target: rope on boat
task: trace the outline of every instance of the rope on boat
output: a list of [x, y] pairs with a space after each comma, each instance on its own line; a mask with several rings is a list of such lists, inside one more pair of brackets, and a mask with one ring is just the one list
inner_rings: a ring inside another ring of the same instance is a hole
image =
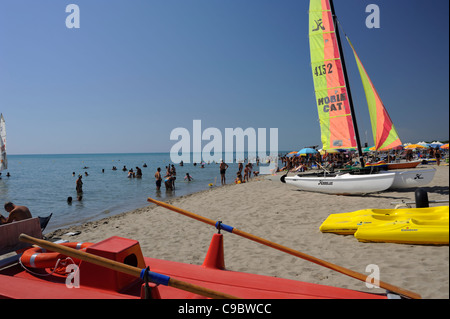
[[[69, 257], [63, 258], [65, 259], [59, 258], [56, 262], [54, 268], [52, 268], [53, 270], [49, 273], [44, 274], [35, 272], [31, 270], [23, 264], [20, 258], [18, 259], [19, 263], [24, 270], [34, 275], [44, 277], [50, 276], [54, 274], [55, 272], [59, 274], [58, 266], [61, 262], [61, 266], [66, 267], [71, 264], [76, 264], [73, 260], [73, 259]], [[70, 261], [70, 263], [67, 262]]]

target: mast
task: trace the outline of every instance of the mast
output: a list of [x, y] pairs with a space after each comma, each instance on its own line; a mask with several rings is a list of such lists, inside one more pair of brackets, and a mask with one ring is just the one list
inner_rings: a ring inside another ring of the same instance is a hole
[[354, 127], [355, 135], [360, 163], [361, 167], [365, 167], [362, 151], [359, 133], [354, 109], [353, 104], [351, 92], [346, 69], [345, 60], [341, 44], [337, 20], [334, 9], [333, 0], [329, 0], [331, 12], [333, 19], [334, 27], [336, 36], [336, 40], [339, 50], [340, 57], [345, 81], [347, 89], [348, 98], [353, 125]]

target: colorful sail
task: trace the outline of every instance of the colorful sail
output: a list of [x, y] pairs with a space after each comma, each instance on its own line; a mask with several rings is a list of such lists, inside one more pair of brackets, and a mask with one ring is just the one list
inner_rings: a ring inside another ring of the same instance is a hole
[[397, 133], [392, 121], [377, 92], [354, 48], [348, 37], [346, 37], [353, 51], [358, 67], [365, 92], [369, 110], [371, 121], [373, 135], [375, 146], [375, 150], [388, 150], [403, 144], [402, 143]]
[[0, 167], [0, 171], [6, 169], [7, 169], [7, 165], [6, 146], [6, 132], [5, 121], [3, 116], [1, 113], [0, 120]]
[[324, 150], [332, 149], [353, 148], [357, 146], [354, 129], [345, 81], [344, 72], [341, 62], [329, 0], [311, 0], [309, 14], [309, 36], [310, 42], [311, 64], [314, 82], [315, 92], [321, 130], [321, 137]]

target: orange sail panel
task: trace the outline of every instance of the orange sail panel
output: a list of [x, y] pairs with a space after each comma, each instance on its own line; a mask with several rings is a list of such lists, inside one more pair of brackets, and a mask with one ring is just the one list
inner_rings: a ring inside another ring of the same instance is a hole
[[320, 124], [323, 149], [355, 148], [356, 144], [355, 132], [352, 120], [346, 85], [341, 61], [335, 31], [329, 0], [311, 0], [309, 14], [309, 31], [311, 62], [317, 104]]
[[354, 48], [348, 37], [347, 39], [353, 51], [358, 67], [365, 92], [369, 110], [371, 121], [373, 136], [376, 150], [386, 150], [391, 149], [402, 144], [397, 133], [392, 121], [377, 92]]

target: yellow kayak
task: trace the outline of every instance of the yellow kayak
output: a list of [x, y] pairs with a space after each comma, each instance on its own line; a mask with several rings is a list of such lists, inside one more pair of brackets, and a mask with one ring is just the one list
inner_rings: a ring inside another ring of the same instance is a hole
[[437, 206], [439, 207], [416, 208], [390, 209], [366, 209], [348, 213], [330, 214], [320, 227], [320, 232], [329, 232], [346, 235], [353, 234], [357, 231], [360, 226], [374, 225], [378, 226], [395, 222], [406, 222], [413, 218], [423, 221], [429, 221], [440, 220], [443, 218], [448, 220], [449, 216], [449, 206]]
[[359, 241], [366, 242], [384, 242], [410, 244], [424, 244], [447, 245], [449, 244], [449, 221], [448, 217], [434, 220], [423, 220], [412, 218], [406, 221], [400, 221], [376, 226], [372, 225], [362, 226], [358, 228], [354, 235]]

